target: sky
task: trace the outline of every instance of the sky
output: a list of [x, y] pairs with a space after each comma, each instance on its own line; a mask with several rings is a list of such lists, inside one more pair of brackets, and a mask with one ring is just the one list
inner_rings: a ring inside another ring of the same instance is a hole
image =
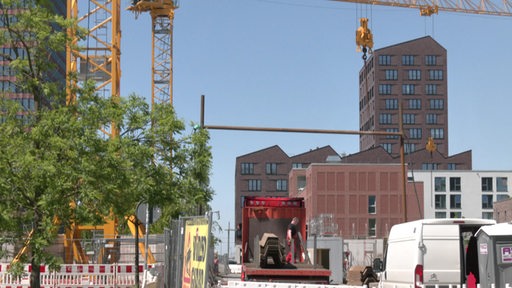
[[[441, 12], [431, 17], [421, 17], [417, 9], [365, 5], [324, 0], [181, 0], [175, 12], [173, 36], [173, 103], [178, 117], [187, 124], [200, 122], [201, 95], [205, 95], [205, 125], [351, 130], [359, 130], [358, 105], [358, 73], [363, 64], [362, 53], [356, 52], [355, 35], [361, 17], [367, 17], [374, 39], [374, 50], [430, 35], [448, 51], [448, 76], [449, 155], [472, 150], [474, 170], [512, 170], [512, 154], [509, 147], [512, 143], [512, 93], [510, 84], [512, 80], [512, 17]], [[217, 248], [222, 254], [227, 252], [227, 227], [234, 227], [234, 189], [236, 157], [278, 144], [290, 156], [330, 144], [339, 154], [359, 152], [358, 136], [210, 130], [213, 159], [211, 186], [215, 192], [211, 211], [219, 211], [220, 218], [218, 222], [223, 231], [216, 234], [224, 243]], [[123, 0], [121, 22], [121, 95], [134, 93], [151, 99], [151, 21], [148, 13], [136, 16], [125, 10], [132, 1]]]

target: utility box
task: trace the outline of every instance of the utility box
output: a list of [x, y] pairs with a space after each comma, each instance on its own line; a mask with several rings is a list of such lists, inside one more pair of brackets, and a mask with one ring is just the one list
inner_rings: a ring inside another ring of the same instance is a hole
[[343, 239], [339, 237], [327, 237], [317, 236], [319, 237], [310, 236], [307, 240], [307, 246], [311, 261], [316, 265], [320, 265], [322, 267], [331, 271], [330, 284], [343, 284], [344, 277], [343, 264]]
[[482, 226], [476, 234], [478, 247], [478, 259], [480, 287], [482, 288], [499, 287], [509, 287], [505, 285], [512, 283], [512, 223], [502, 223], [488, 226]]

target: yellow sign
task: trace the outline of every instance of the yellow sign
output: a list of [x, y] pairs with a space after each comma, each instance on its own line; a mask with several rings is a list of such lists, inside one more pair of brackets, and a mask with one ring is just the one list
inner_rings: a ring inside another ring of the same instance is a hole
[[182, 276], [182, 288], [206, 288], [206, 281], [208, 246], [208, 236], [209, 228], [207, 219], [200, 219], [203, 221], [198, 221], [188, 220], [185, 225], [184, 254]]

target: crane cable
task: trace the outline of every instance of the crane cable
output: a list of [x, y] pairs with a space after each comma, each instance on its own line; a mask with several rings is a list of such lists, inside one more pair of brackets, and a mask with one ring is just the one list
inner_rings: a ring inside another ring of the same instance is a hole
[[[89, 72], [89, 60], [90, 40], [90, 32], [91, 34], [90, 25], [90, 17], [87, 17], [87, 28], [88, 34], [87, 32], [86, 49], [85, 74], [85, 82], [89, 81], [88, 80]], [[87, 13], [90, 13], [91, 11], [91, 1], [88, 1], [88, 9]]]

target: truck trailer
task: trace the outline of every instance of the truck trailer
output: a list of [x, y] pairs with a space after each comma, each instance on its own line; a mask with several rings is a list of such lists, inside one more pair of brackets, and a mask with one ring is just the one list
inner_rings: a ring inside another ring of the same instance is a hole
[[[305, 203], [303, 198], [274, 197], [257, 197], [249, 196], [244, 198], [242, 210], [242, 262], [241, 281], [287, 282], [328, 284], [331, 271], [310, 262], [305, 245], [307, 241]], [[286, 256], [290, 249], [286, 242], [286, 232], [289, 224], [294, 217], [299, 218], [298, 231], [301, 235], [303, 247], [301, 261], [297, 263], [287, 263]]]

